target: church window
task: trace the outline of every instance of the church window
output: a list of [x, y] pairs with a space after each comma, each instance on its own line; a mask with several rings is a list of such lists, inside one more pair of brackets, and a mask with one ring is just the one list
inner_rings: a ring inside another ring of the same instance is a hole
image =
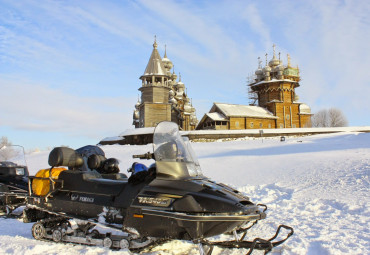
[[236, 121], [235, 124], [236, 127], [239, 127], [239, 121]]
[[271, 128], [271, 123], [269, 123], [268, 126], [268, 128]]
[[252, 121], [250, 124], [251, 129], [252, 128], [253, 128], [254, 125]]
[[259, 123], [259, 127], [262, 128], [263, 126], [263, 124], [261, 123]]
[[280, 128], [284, 128], [284, 125], [282, 124], [280, 124]]

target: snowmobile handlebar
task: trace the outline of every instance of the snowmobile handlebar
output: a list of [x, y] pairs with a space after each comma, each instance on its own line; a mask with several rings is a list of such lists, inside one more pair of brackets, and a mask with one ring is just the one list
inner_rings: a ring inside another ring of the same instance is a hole
[[133, 158], [146, 159], [154, 159], [154, 154], [149, 152], [148, 152], [144, 154], [133, 155]]

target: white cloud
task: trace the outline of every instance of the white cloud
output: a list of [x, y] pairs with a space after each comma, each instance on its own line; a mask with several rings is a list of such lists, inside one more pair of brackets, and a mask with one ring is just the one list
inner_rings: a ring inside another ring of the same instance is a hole
[[0, 126], [10, 126], [16, 129], [66, 133], [67, 134], [95, 138], [116, 135], [126, 128], [132, 128], [131, 124], [132, 122], [131, 116], [133, 108], [132, 102], [135, 102], [135, 98], [127, 98], [122, 96], [101, 98], [97, 97], [85, 97], [82, 95], [75, 95], [67, 93], [59, 89], [54, 89], [42, 84], [35, 84], [19, 81], [9, 81], [0, 77], [0, 89], [2, 92], [2, 100], [0, 100], [1, 117], [0, 122]]
[[272, 44], [270, 36], [270, 30], [269, 28], [261, 16], [257, 8], [254, 4], [248, 4], [241, 13], [241, 17], [246, 20], [247, 20], [249, 25], [254, 32], [260, 37], [260, 41], [262, 41], [265, 47], [266, 48], [270, 48]]

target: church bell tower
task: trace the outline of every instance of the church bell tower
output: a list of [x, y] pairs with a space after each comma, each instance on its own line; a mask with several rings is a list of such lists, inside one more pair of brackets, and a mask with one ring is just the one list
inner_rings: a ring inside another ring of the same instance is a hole
[[143, 75], [140, 76], [141, 84], [139, 90], [141, 93], [141, 100], [139, 100], [135, 106], [133, 117], [133, 124], [136, 128], [155, 127], [160, 121], [171, 121], [177, 123], [181, 130], [194, 130], [198, 122], [195, 113], [195, 109], [191, 104], [190, 98], [187, 95], [184, 83], [181, 82], [181, 74], [180, 79], [177, 83], [177, 76], [174, 72], [170, 73], [173, 68], [173, 64], [167, 57], [166, 48], [165, 51], [164, 58], [162, 59], [157, 49], [158, 46], [155, 38], [153, 46], [153, 50]]

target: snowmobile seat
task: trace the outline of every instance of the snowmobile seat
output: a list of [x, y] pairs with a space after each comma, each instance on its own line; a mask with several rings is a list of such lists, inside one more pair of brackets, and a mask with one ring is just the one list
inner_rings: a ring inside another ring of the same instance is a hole
[[83, 166], [84, 162], [83, 158], [74, 150], [70, 148], [66, 147], [56, 147], [50, 152], [48, 162], [51, 167], [65, 166], [72, 170], [78, 169], [79, 168]]
[[101, 175], [98, 172], [94, 171], [85, 172], [76, 170], [71, 170], [67, 171], [60, 172], [59, 179], [63, 180], [63, 186], [62, 190], [65, 190], [77, 192], [84, 192], [89, 193], [93, 192], [99, 194], [112, 195], [116, 195], [123, 189], [124, 189], [127, 184], [127, 180], [121, 180], [103, 179]]

